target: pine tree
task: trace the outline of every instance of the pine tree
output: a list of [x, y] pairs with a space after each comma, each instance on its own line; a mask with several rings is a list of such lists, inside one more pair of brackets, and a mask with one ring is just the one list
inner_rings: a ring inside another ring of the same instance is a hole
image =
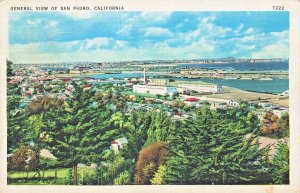
[[112, 112], [104, 107], [106, 106], [95, 105], [94, 97], [95, 93], [92, 91], [83, 91], [83, 86], [74, 84], [75, 92], [73, 92], [73, 97], [67, 101], [67, 108], [60, 112], [58, 112], [59, 116], [53, 116], [53, 114], [48, 117], [48, 120], [55, 120], [49, 132], [51, 139], [50, 145], [53, 153], [60, 161], [64, 162], [68, 165], [73, 165], [74, 169], [74, 184], [77, 184], [77, 166], [79, 162], [88, 164], [94, 162], [99, 162], [102, 158], [104, 150], [110, 147], [110, 142], [118, 136], [117, 130], [114, 129], [111, 119]]
[[140, 151], [144, 145], [147, 139], [147, 132], [151, 123], [151, 118], [149, 113], [146, 113], [138, 111], [133, 111], [126, 119], [126, 121], [122, 130], [122, 134], [126, 137], [128, 141], [128, 145], [123, 150], [125, 158], [132, 159], [135, 163], [137, 159]]
[[288, 137], [289, 135], [289, 115], [288, 113], [284, 113], [279, 120], [279, 124], [278, 122], [280, 129], [280, 130], [278, 134], [279, 137]]
[[13, 63], [13, 62], [7, 59], [6, 58], [7, 72], [7, 76], [13, 76], [14, 74], [11, 66]]
[[19, 109], [20, 97], [16, 96], [9, 96], [7, 100], [7, 154], [11, 153], [16, 149], [22, 145], [29, 145], [27, 144], [30, 142], [26, 141], [25, 135], [26, 137], [26, 130], [23, 126], [25, 121], [27, 118], [27, 116], [24, 110]]
[[[254, 143], [258, 133], [258, 125], [251, 125], [255, 128], [250, 128], [248, 123], [245, 122], [246, 118], [242, 114], [246, 115], [247, 113], [240, 110], [232, 110], [231, 112], [221, 111], [211, 111], [208, 109], [202, 109], [197, 112], [197, 116], [195, 120], [185, 122], [176, 132], [172, 138], [169, 145], [170, 149], [170, 158], [167, 163], [168, 171], [166, 177], [167, 182], [174, 184], [178, 183], [193, 184], [234, 184], [253, 183], [262, 175], [264, 175], [264, 169], [261, 164], [264, 160], [262, 159], [266, 152], [259, 150], [258, 144]], [[177, 166], [182, 165], [177, 170]], [[179, 156], [177, 152], [181, 152]]]
[[154, 175], [153, 179], [150, 180], [152, 185], [161, 185], [165, 184], [164, 178], [166, 173], [166, 167], [165, 165], [161, 165], [157, 168], [159, 169], [154, 173]]
[[147, 132], [147, 140], [144, 146], [147, 146], [151, 144], [155, 143], [159, 141], [167, 141], [167, 139], [170, 134], [175, 127], [173, 122], [172, 121], [169, 116], [167, 116], [164, 112], [160, 112], [152, 111], [151, 114], [151, 123]]
[[289, 182], [289, 149], [286, 141], [278, 144], [276, 150], [277, 148], [276, 154], [272, 160], [271, 161], [270, 171], [269, 173], [271, 174], [272, 180], [274, 184], [288, 184]]
[[114, 179], [114, 185], [129, 185], [130, 183], [130, 175], [128, 171], [126, 169], [125, 171], [120, 173], [118, 177]]

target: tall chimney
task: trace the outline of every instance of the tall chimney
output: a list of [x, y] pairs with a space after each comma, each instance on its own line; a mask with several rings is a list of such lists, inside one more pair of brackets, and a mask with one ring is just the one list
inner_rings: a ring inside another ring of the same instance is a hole
[[146, 72], [146, 68], [144, 68], [144, 83], [147, 84]]

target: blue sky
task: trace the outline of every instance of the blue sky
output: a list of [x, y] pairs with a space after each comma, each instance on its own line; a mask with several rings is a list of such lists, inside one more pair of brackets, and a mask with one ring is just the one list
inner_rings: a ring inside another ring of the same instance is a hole
[[283, 12], [100, 12], [87, 12], [83, 13], [75, 12], [13, 12], [9, 18], [9, 36], [10, 58], [14, 63], [46, 63], [50, 62], [107, 61], [147, 60], [158, 59], [187, 59], [228, 57], [251, 58], [289, 58], [289, 12]]

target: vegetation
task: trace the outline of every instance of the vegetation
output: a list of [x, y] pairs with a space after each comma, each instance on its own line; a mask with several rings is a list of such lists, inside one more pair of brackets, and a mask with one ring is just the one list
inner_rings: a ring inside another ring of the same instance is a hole
[[52, 111], [50, 110], [62, 108], [64, 104], [64, 100], [62, 99], [55, 98], [47, 96], [42, 96], [44, 97], [39, 97], [31, 102], [27, 107], [27, 112], [30, 114], [39, 114], [45, 112]]
[[[151, 184], [151, 179], [153, 179], [154, 178], [154, 174], [158, 172], [159, 171], [157, 171], [159, 167], [164, 165], [166, 161], [168, 154], [168, 152], [166, 144], [161, 142], [157, 142], [157, 143], [152, 144], [145, 148], [141, 150], [136, 166], [136, 174], [135, 178], [136, 184]], [[157, 175], [154, 181], [158, 181], [158, 177]], [[162, 167], [161, 170], [163, 170]]]
[[7, 70], [7, 76], [13, 76], [14, 75], [13, 72], [11, 65], [13, 64], [13, 62], [9, 60], [6, 60]]
[[277, 152], [271, 163], [271, 169], [270, 171], [272, 179], [274, 184], [288, 184], [289, 182], [289, 150], [287, 142], [281, 142], [277, 147]]
[[287, 113], [283, 114], [280, 119], [277, 115], [270, 111], [269, 112], [265, 114], [263, 118], [262, 123], [261, 131], [263, 135], [274, 138], [279, 138], [288, 137], [289, 133], [289, 114]]
[[[85, 89], [86, 82], [72, 84], [73, 90], [71, 95], [64, 100], [57, 97], [41, 97], [33, 100], [24, 108], [19, 88], [11, 85], [8, 86], [7, 112], [8, 120], [8, 154], [12, 154], [8, 160], [8, 182], [12, 184], [62, 184], [107, 185], [152, 184], [154, 185], [169, 184], [281, 184], [288, 183], [289, 165], [288, 156], [289, 150], [286, 143], [279, 144], [275, 157], [269, 158], [268, 154], [269, 148], [259, 149], [257, 139], [261, 135], [273, 136], [279, 138], [288, 137], [289, 115], [285, 114], [279, 118], [271, 113], [267, 114], [261, 124], [258, 119], [249, 109], [249, 104], [243, 102], [239, 108], [220, 110], [210, 110], [208, 105], [198, 108], [188, 108], [184, 103], [177, 101], [170, 105], [160, 104], [154, 108], [142, 109], [130, 107], [135, 103], [141, 106], [145, 104], [145, 98], [140, 96], [132, 97], [121, 94], [123, 90], [110, 84], [98, 86], [92, 89]], [[186, 111], [194, 116], [183, 120], [174, 119], [162, 109], [167, 108], [173, 113]], [[41, 149], [48, 149], [57, 159], [45, 159], [40, 155]], [[127, 140], [119, 145], [116, 151], [110, 148], [112, 141], [122, 138]], [[87, 164], [82, 169], [79, 164]], [[96, 167], [89, 167], [92, 163]]]
[[197, 111], [197, 116], [195, 120], [180, 123], [183, 127], [171, 136], [172, 139], [169, 145], [170, 153], [170, 157], [167, 163], [167, 169], [166, 182], [173, 184], [234, 184], [257, 183], [256, 179], [262, 179], [265, 174], [265, 169], [262, 164], [267, 161], [263, 159], [267, 150], [259, 150], [258, 144], [253, 141], [257, 137], [259, 125], [250, 125], [249, 119], [253, 118], [244, 109], [221, 111], [212, 111], [205, 108]]

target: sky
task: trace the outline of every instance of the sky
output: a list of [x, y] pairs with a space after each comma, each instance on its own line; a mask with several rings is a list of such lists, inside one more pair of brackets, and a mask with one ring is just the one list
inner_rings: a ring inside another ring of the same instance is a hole
[[15, 63], [42, 63], [65, 62], [81, 62], [85, 61], [94, 62], [128, 61], [133, 60], [150, 60], [193, 59], [234, 57], [239, 58], [289, 58], [289, 12], [283, 12], [89, 12], [82, 14], [74, 12], [15, 12], [9, 16], [9, 58]]

